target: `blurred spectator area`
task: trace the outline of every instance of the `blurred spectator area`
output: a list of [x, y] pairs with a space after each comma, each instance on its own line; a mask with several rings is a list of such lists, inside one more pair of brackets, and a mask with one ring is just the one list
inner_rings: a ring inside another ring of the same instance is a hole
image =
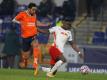
[[[107, 17], [107, 8], [106, 4], [107, 2], [101, 3], [100, 10], [97, 16], [97, 20], [95, 20], [93, 16], [89, 16], [89, 15], [86, 9], [87, 9], [86, 6], [87, 4], [84, 4], [80, 3], [76, 0], [40, 0], [40, 1], [35, 0], [31, 0], [32, 2], [36, 2], [37, 1], [38, 11], [37, 16], [38, 14], [38, 19], [43, 22], [48, 23], [46, 22], [50, 22], [54, 25], [51, 26], [55, 26], [57, 19], [60, 20], [60, 17], [64, 16], [66, 17], [70, 17], [73, 22], [72, 22], [77, 24], [73, 25], [75, 28], [72, 32], [74, 34], [74, 38], [79, 45], [100, 45], [105, 46], [107, 42], [107, 37], [106, 39], [107, 32], [106, 28], [107, 24], [106, 25]], [[0, 40], [3, 41], [4, 39], [5, 34], [6, 30], [10, 28], [11, 26], [11, 21], [16, 14], [21, 11], [26, 10], [27, 6], [27, 5], [29, 2], [29, 0], [26, 0], [26, 2], [23, 0], [21, 4], [21, 0], [4, 0], [2, 1], [0, 0], [1, 1], [0, 8]], [[42, 34], [42, 37], [41, 39], [39, 36], [39, 40], [44, 40], [43, 39], [43, 36], [45, 41], [46, 39], [48, 42], [49, 35], [46, 35]], [[81, 13], [81, 15], [77, 15], [81, 9], [82, 10], [85, 9], [84, 12]], [[20, 34], [19, 25], [15, 25], [17, 26], [17, 30], [18, 34]], [[50, 27], [39, 27], [42, 29], [47, 29]], [[7, 9], [10, 8], [12, 7], [13, 10], [9, 9]], [[85, 3], [86, 1], [87, 0], [83, 0], [84, 2]], [[84, 7], [80, 5], [84, 5], [86, 7]], [[5, 4], [6, 6], [2, 6]], [[92, 13], [91, 15], [94, 13], [92, 12], [90, 13]], [[59, 4], [57, 3], [60, 2]], [[85, 20], [80, 20], [83, 19]], [[85, 17], [84, 15], [85, 13]], [[6, 9], [3, 9], [4, 8]], [[10, 13], [7, 13], [8, 12]]]

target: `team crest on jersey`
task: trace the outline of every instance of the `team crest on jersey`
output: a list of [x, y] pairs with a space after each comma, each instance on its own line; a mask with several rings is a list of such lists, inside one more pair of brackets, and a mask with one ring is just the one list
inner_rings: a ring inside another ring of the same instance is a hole
[[67, 36], [67, 33], [63, 32], [60, 33]]

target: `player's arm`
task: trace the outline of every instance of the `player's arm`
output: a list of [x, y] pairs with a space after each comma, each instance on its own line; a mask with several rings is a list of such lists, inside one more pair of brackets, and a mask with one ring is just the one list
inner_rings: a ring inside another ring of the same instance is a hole
[[46, 34], [54, 33], [57, 29], [57, 27], [53, 27], [48, 29], [42, 30], [38, 28], [38, 32], [40, 32]]
[[[43, 34], [48, 34], [53, 33], [56, 29], [56, 27], [54, 27], [47, 29], [39, 29], [39, 26], [38, 28], [38, 32], [45, 33]], [[42, 24], [45, 26], [47, 25]], [[49, 23], [48, 25], [50, 25]]]
[[14, 18], [12, 21], [14, 23], [20, 24], [20, 21], [19, 21]]
[[50, 23], [46, 23], [48, 24], [38, 21], [37, 22], [37, 26], [45, 26], [43, 27], [48, 26], [50, 26]]
[[22, 20], [24, 15], [23, 12], [21, 12], [18, 14], [17, 15], [12, 21], [13, 23], [17, 23], [20, 24], [21, 20]]
[[78, 54], [82, 59], [84, 56], [83, 54], [77, 46], [75, 42], [73, 41], [69, 41], [69, 42], [71, 46]]

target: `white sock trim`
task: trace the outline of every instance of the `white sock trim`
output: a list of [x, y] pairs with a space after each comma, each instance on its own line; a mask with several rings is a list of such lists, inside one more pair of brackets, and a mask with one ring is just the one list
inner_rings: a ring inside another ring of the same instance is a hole
[[42, 66], [42, 71], [46, 72], [50, 72], [51, 68], [43, 67]]

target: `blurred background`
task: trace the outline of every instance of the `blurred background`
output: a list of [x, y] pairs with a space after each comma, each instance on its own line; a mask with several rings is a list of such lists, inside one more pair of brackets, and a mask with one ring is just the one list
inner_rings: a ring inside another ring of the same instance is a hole
[[[59, 25], [61, 24], [60, 21], [62, 17], [67, 17], [71, 19], [72, 24], [73, 28], [71, 31], [73, 35], [73, 37], [76, 42], [81, 49], [85, 56], [84, 59], [80, 59], [74, 50], [72, 50], [70, 46], [67, 44], [66, 43], [65, 50], [65, 54], [64, 54], [67, 60], [67, 63], [66, 63], [58, 70], [61, 71], [76, 72], [81, 65], [88, 65], [92, 70], [92, 72], [99, 73], [107, 73], [107, 0], [0, 0], [0, 68], [19, 68], [18, 61], [19, 63], [20, 56], [21, 46], [20, 48], [21, 43], [20, 34], [20, 25], [12, 23], [12, 20], [16, 15], [19, 12], [27, 9], [27, 5], [31, 2], [32, 2], [36, 3], [38, 7], [37, 16], [39, 20], [45, 23], [50, 22], [53, 24], [51, 26]], [[51, 34], [50, 36], [46, 34], [39, 33], [38, 38], [39, 41], [41, 45], [41, 53], [45, 55], [41, 55], [41, 61], [42, 61], [44, 65], [48, 65], [49, 58], [48, 49], [49, 46], [53, 40]], [[28, 68], [32, 68], [32, 56], [29, 60], [29, 64]], [[42, 29], [48, 29], [48, 27], [42, 28], [44, 27], [39, 27]], [[13, 27], [14, 25], [14, 29]]]

